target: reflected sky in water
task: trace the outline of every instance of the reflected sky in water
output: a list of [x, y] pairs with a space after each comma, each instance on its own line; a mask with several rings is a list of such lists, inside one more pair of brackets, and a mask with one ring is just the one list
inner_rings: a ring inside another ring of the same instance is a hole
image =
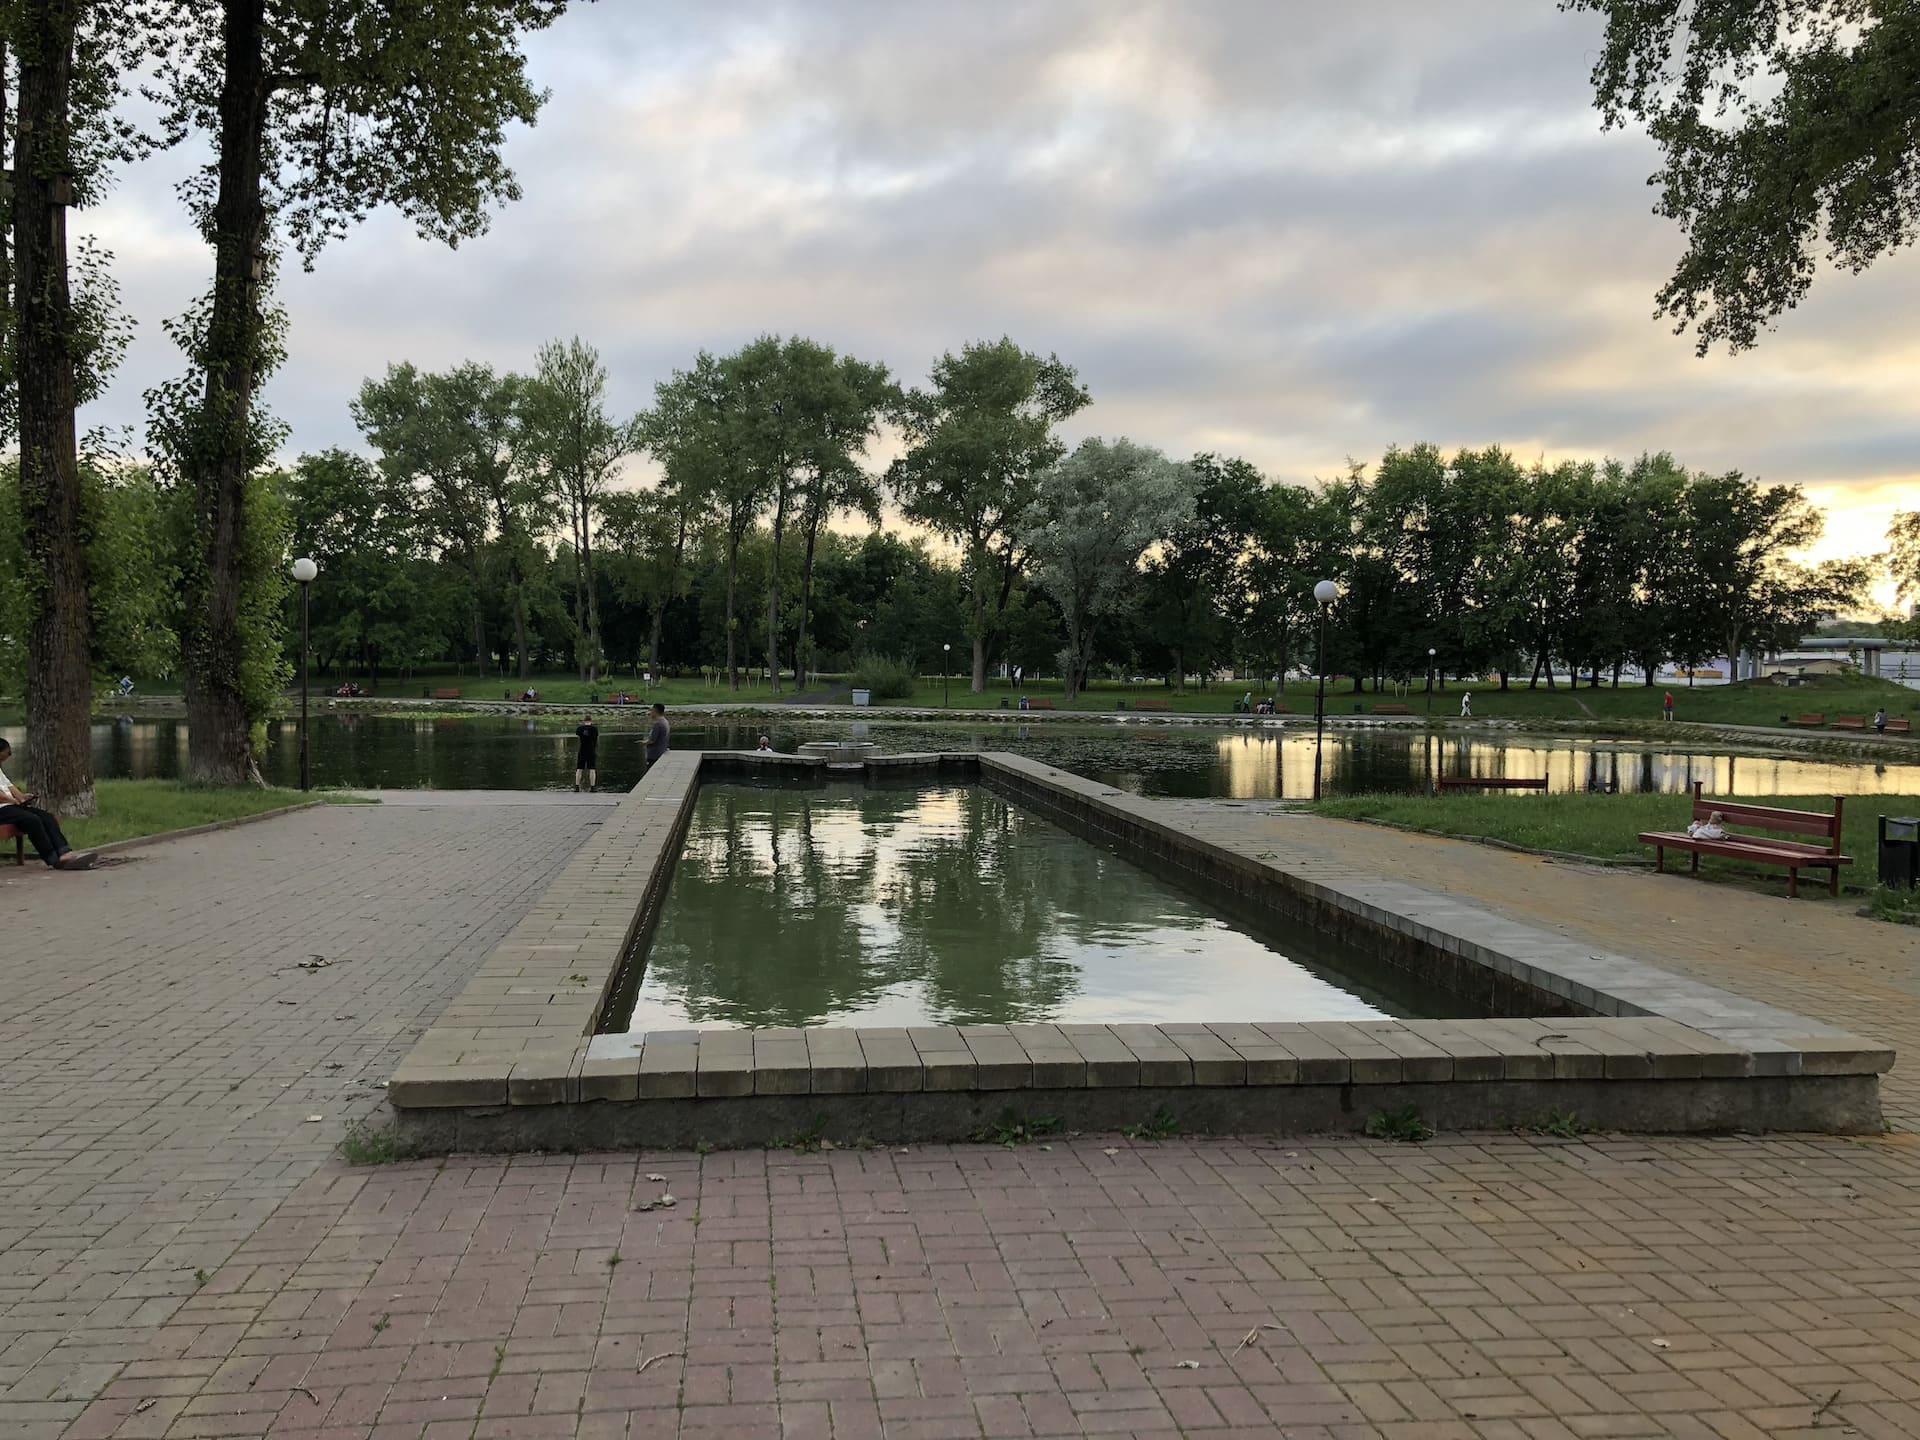
[[1387, 1014], [1327, 973], [1316, 973], [1144, 871], [979, 787], [798, 789], [718, 784], [703, 786], [647, 957], [639, 995], [624, 1029], [831, 1024], [894, 1025], [1036, 1021], [1147, 1022], [1249, 1017], [1266, 1020], [1357, 1019]]
[[[1324, 761], [1327, 793], [1414, 792], [1427, 789], [1431, 776], [1546, 777], [1553, 792], [1595, 788], [1684, 794], [1696, 778], [1713, 794], [1920, 794], [1920, 765], [1735, 755], [1709, 750], [1676, 750], [1577, 737], [1535, 737], [1505, 732], [1441, 735], [1384, 728], [1327, 732]], [[985, 723], [928, 725], [886, 721], [713, 723], [688, 716], [676, 720], [676, 748], [752, 749], [763, 729], [784, 752], [810, 739], [868, 738], [888, 750], [1009, 749], [1139, 794], [1293, 799], [1312, 793], [1313, 737], [1310, 727], [1273, 731], [1247, 727]], [[405, 718], [328, 714], [314, 719], [313, 746], [316, 784], [375, 788], [564, 789], [572, 784], [572, 734], [513, 718], [479, 715]], [[96, 773], [104, 777], [169, 778], [184, 770], [188, 734], [184, 720], [162, 719], [101, 723], [92, 731]], [[603, 788], [626, 789], [642, 774], [641, 732], [603, 724], [600, 752]], [[284, 722], [271, 727], [264, 771], [275, 784], [297, 784], [297, 725]], [[0, 730], [21, 750], [16, 779], [29, 771], [23, 726], [0, 724]]]

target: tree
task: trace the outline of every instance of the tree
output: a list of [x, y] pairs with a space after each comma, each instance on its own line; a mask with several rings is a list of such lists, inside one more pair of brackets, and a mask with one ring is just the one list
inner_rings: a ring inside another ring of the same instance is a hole
[[577, 656], [581, 679], [596, 680], [603, 657], [594, 562], [595, 512], [623, 458], [638, 447], [637, 422], [613, 420], [606, 407], [607, 374], [597, 351], [576, 336], [569, 342], [551, 341], [540, 349], [536, 373], [527, 386], [524, 400], [521, 445], [525, 461], [543, 470], [568, 512], [575, 557], [574, 619], [580, 638]]
[[1888, 551], [1884, 560], [1895, 584], [1896, 598], [1911, 605], [1909, 616], [1901, 623], [1903, 631], [1909, 638], [1920, 638], [1920, 511], [1896, 513], [1890, 525]]
[[623, 598], [641, 601], [648, 609], [650, 629], [648, 651], [650, 672], [658, 676], [662, 666], [662, 641], [668, 606], [686, 593], [685, 557], [689, 540], [695, 537], [704, 515], [700, 498], [669, 478], [650, 489], [616, 492], [604, 496], [602, 507], [606, 536], [620, 562], [616, 572], [616, 586]]
[[1760, 650], [1787, 646], [1839, 608], [1858, 601], [1869, 577], [1869, 565], [1861, 560], [1808, 565], [1787, 558], [1817, 541], [1825, 527], [1822, 513], [1794, 486], [1761, 486], [1733, 472], [1721, 476], [1696, 476], [1687, 489], [1686, 555], [1688, 568], [1675, 597], [1683, 619], [1681, 658], [1696, 663], [1719, 645], [1733, 666], [1744, 648]]
[[1005, 339], [966, 345], [958, 356], [948, 352], [933, 366], [930, 389], [909, 391], [902, 399], [898, 418], [909, 449], [889, 470], [889, 480], [908, 516], [961, 547], [968, 589], [973, 692], [985, 690], [988, 646], [999, 630], [1016, 582], [1028, 564], [1021, 533], [1042, 472], [1066, 451], [1054, 428], [1091, 402], [1072, 369], [1051, 355], [1043, 359]]
[[397, 6], [362, 0], [140, 0], [138, 8], [162, 53], [152, 89], [162, 108], [157, 141], [176, 144], [195, 131], [212, 138], [216, 163], [185, 181], [182, 194], [214, 253], [213, 282], [205, 304], [174, 327], [192, 366], [186, 383], [154, 392], [156, 422], [193, 502], [197, 552], [188, 570], [184, 648], [191, 743], [189, 773], [197, 779], [232, 782], [245, 774], [250, 719], [237, 660], [250, 642], [237, 630], [245, 603], [248, 558], [260, 553], [244, 530], [267, 431], [256, 413], [257, 390], [280, 356], [279, 328], [269, 299], [277, 223], [306, 262], [376, 205], [394, 204], [426, 235], [454, 244], [485, 229], [488, 208], [519, 193], [500, 151], [509, 122], [532, 123], [541, 98], [527, 81], [519, 34], [552, 22], [564, 0], [502, 0], [484, 7], [439, 0]]
[[[47, 805], [70, 815], [95, 814], [90, 735], [93, 652], [88, 516], [76, 430], [76, 407], [100, 389], [128, 340], [99, 251], [83, 255], [80, 294], [70, 286], [66, 211], [97, 193], [106, 163], [123, 153], [107, 116], [118, 93], [124, 34], [115, 15], [79, 0], [24, 0], [0, 7], [0, 134], [13, 140], [8, 192], [11, 250], [0, 240], [0, 310], [4, 315], [1, 423], [16, 432], [20, 448], [19, 492], [26, 587], [27, 717], [34, 783]], [[18, 61], [18, 114], [7, 124], [4, 81], [9, 43]]]
[[465, 569], [475, 658], [484, 668], [488, 657], [484, 603], [488, 588], [488, 560], [497, 559], [505, 572], [505, 591], [510, 600], [518, 674], [531, 674], [527, 613], [527, 582], [536, 536], [543, 532], [550, 507], [544, 477], [516, 460], [525, 381], [471, 361], [442, 374], [425, 374], [406, 362], [390, 366], [385, 379], [365, 381], [352, 407], [355, 419], [391, 477], [422, 492], [422, 519], [435, 543]]
[[731, 689], [739, 689], [738, 627], [739, 557], [742, 543], [765, 505], [767, 475], [747, 454], [739, 369], [732, 359], [722, 362], [703, 350], [690, 370], [677, 372], [656, 386], [656, 405], [641, 421], [640, 434], [645, 446], [662, 464], [668, 480], [699, 514], [712, 516], [722, 539], [725, 557], [724, 663]]
[[1176, 686], [1184, 689], [1189, 662], [1199, 660], [1203, 667], [1225, 656], [1249, 603], [1250, 544], [1258, 525], [1265, 483], [1256, 467], [1244, 460], [1204, 454], [1193, 458], [1188, 467], [1194, 479], [1192, 515], [1167, 530], [1145, 570], [1147, 631], [1169, 649]]
[[1032, 500], [1020, 520], [1019, 543], [1032, 558], [1035, 580], [1061, 606], [1067, 629], [1066, 699], [1072, 700], [1085, 685], [1101, 621], [1110, 618], [1137, 585], [1140, 563], [1149, 547], [1193, 516], [1195, 483], [1192, 471], [1152, 449], [1122, 438], [1112, 442], [1092, 437], [1040, 475]]
[[835, 355], [831, 348], [797, 338], [788, 346], [795, 421], [796, 460], [802, 469], [800, 526], [804, 543], [799, 622], [794, 651], [795, 689], [804, 688], [811, 663], [809, 636], [816, 556], [822, 527], [837, 513], [858, 512], [877, 525], [880, 517], [880, 488], [860, 463], [883, 408], [899, 399], [885, 367]]
[[1920, 156], [1920, 7], [1877, 0], [1717, 0], [1713, 4], [1645, 3], [1641, 0], [1562, 0], [1568, 9], [1596, 11], [1605, 17], [1604, 40], [1592, 76], [1598, 106], [1608, 129], [1639, 119], [1662, 152], [1662, 166], [1648, 182], [1661, 190], [1655, 212], [1679, 222], [1688, 244], [1656, 300], [1681, 333], [1692, 325], [1701, 354], [1720, 341], [1739, 352], [1810, 290], [1822, 241], [1834, 261], [1857, 273], [1913, 240], [1920, 217], [1920, 189], [1912, 181]]

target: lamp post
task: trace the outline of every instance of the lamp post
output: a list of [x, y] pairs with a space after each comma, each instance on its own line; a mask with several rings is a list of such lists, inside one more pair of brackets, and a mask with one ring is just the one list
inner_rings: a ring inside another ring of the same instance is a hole
[[1437, 650], [1430, 646], [1428, 650], [1429, 663], [1426, 688], [1427, 692], [1427, 712], [1430, 717], [1432, 713]]
[[311, 787], [309, 736], [309, 673], [310, 599], [311, 585], [318, 573], [317, 563], [310, 558], [302, 557], [295, 560], [291, 568], [292, 578], [299, 584], [301, 599], [301, 664], [300, 785], [301, 791], [308, 791]]
[[1340, 596], [1340, 587], [1333, 580], [1323, 580], [1315, 585], [1313, 595], [1318, 607], [1318, 639], [1316, 661], [1318, 676], [1316, 706], [1315, 766], [1313, 780], [1313, 798], [1316, 803], [1321, 798], [1322, 784], [1322, 751], [1324, 720], [1325, 682], [1325, 630], [1327, 611]]
[[950, 707], [950, 661], [951, 643], [946, 641], [943, 645], [943, 709]]

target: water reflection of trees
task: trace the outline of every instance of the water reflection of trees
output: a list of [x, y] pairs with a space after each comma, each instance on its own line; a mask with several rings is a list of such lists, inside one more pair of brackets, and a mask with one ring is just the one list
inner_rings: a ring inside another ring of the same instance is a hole
[[1167, 920], [1167, 895], [1133, 868], [975, 786], [919, 791], [878, 789], [839, 795], [712, 785], [704, 790], [649, 957], [645, 988], [650, 995], [679, 1002], [696, 1024], [803, 1025], [874, 1007], [888, 992], [917, 985], [926, 1013], [953, 1024], [1041, 1019], [1059, 1012], [1082, 987], [1077, 958]]

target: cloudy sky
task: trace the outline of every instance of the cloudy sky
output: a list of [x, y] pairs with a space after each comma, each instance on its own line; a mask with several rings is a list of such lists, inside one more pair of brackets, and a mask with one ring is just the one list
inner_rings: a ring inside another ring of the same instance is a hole
[[[578, 333], [602, 348], [620, 407], [637, 410], [671, 368], [766, 331], [805, 333], [919, 380], [941, 350], [1002, 333], [1075, 364], [1096, 399], [1072, 433], [1126, 434], [1179, 454], [1205, 449], [1248, 455], [1277, 479], [1311, 480], [1398, 443], [1505, 444], [1526, 460], [1670, 449], [1691, 465], [1801, 483], [1833, 512], [1827, 552], [1875, 548], [1892, 508], [1920, 506], [1920, 257], [1901, 256], [1861, 278], [1831, 277], [1751, 355], [1701, 359], [1652, 312], [1652, 296], [1678, 254], [1678, 232], [1650, 214], [1652, 150], [1640, 136], [1600, 133], [1587, 84], [1599, 27], [1544, 0], [1322, 6], [1290, 0], [815, 0], [605, 1], [576, 9], [530, 45], [534, 78], [552, 92], [541, 122], [509, 146], [526, 194], [483, 238], [451, 253], [381, 215], [284, 283], [293, 355], [268, 392], [299, 450], [359, 442], [346, 407], [362, 378], [404, 358], [432, 368], [471, 358], [524, 368], [543, 339]], [[138, 424], [142, 389], [179, 368], [158, 324], [205, 288], [210, 263], [169, 188], [188, 156], [133, 172], [88, 222], [108, 244], [140, 334], [121, 377], [87, 422]]]

